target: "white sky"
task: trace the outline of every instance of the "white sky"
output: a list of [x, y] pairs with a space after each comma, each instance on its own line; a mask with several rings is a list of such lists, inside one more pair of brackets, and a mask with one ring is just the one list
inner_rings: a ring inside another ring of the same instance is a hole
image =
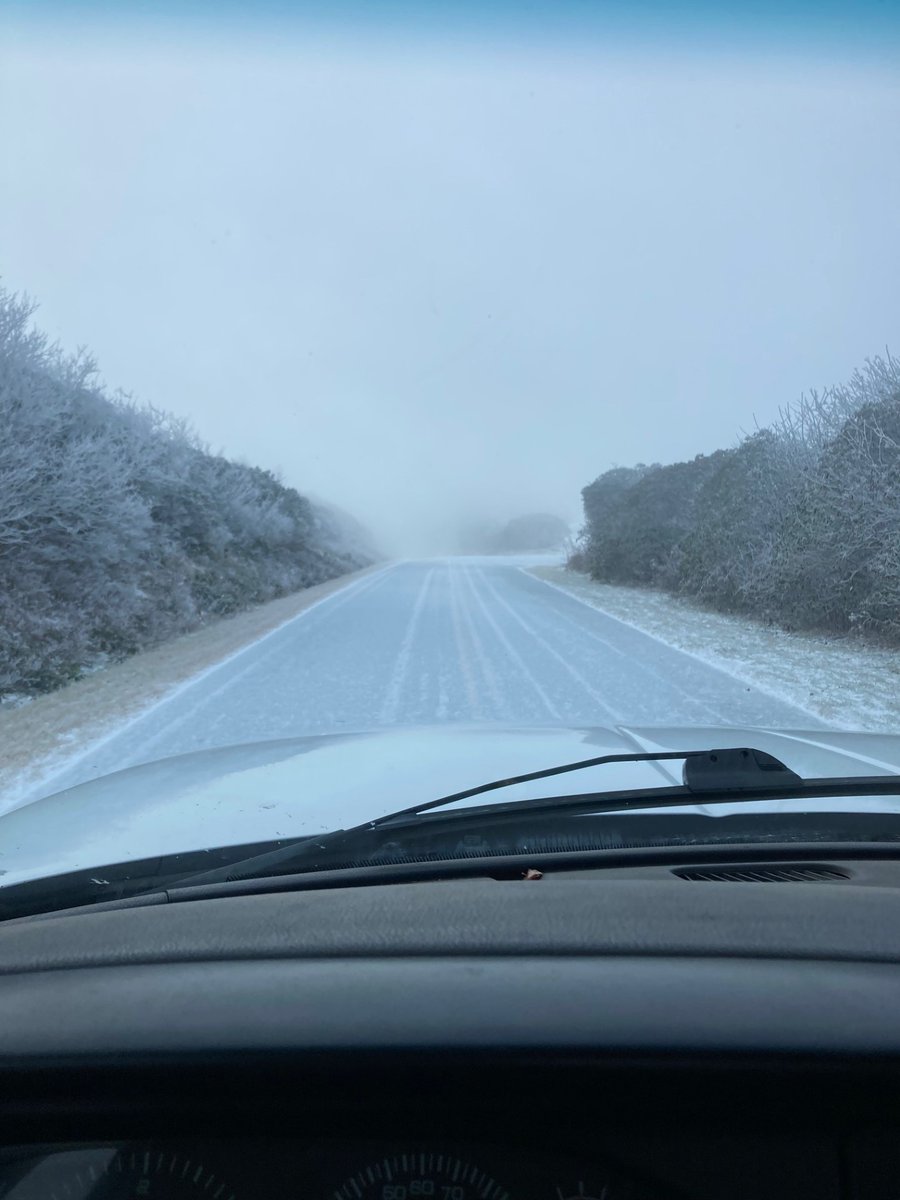
[[280, 471], [288, 483], [341, 504], [369, 525], [389, 551], [442, 550], [460, 518], [547, 509], [579, 522], [581, 487], [615, 462], [670, 461], [724, 445], [809, 387], [840, 381], [869, 355], [900, 349], [900, 79], [882, 65], [704, 56], [675, 58], [640, 50], [447, 48], [315, 41], [293, 40], [84, 39], [6, 38], [0, 59], [0, 275], [5, 286], [40, 301], [39, 324], [67, 347], [89, 346], [107, 382], [189, 418], [213, 448]]

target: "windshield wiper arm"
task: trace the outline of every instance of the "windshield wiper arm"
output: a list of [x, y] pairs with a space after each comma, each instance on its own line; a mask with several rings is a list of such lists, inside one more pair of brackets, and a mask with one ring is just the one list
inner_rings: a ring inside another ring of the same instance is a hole
[[682, 775], [684, 787], [693, 794], [709, 790], [735, 792], [764, 789], [776, 791], [801, 784], [803, 779], [774, 756], [751, 748], [680, 751], [611, 754], [562, 765], [487, 783], [433, 800], [413, 805], [367, 823], [360, 828], [376, 828], [459, 801], [511, 786], [609, 764], [684, 760]]
[[[683, 787], [643, 788], [636, 792], [613, 791], [508, 803], [497, 808], [509, 812], [533, 809], [560, 811], [577, 806], [596, 809], [598, 799], [611, 809], [644, 806], [652, 798], [655, 803], [662, 798], [673, 804], [684, 803], [686, 797], [713, 791], [728, 796], [759, 791], [782, 794], [803, 785], [803, 779], [774, 756], [750, 747], [714, 750], [633, 752], [603, 755], [488, 782], [477, 786], [419, 803], [345, 829], [334, 830], [318, 838], [304, 838], [275, 851], [253, 857], [224, 868], [185, 878], [180, 886], [220, 882], [292, 869], [303, 861], [318, 859], [344, 843], [370, 837], [385, 827], [403, 824], [432, 810], [512, 786], [610, 764], [672, 761], [683, 760]], [[483, 815], [491, 810], [481, 806], [445, 816], [459, 817]]]

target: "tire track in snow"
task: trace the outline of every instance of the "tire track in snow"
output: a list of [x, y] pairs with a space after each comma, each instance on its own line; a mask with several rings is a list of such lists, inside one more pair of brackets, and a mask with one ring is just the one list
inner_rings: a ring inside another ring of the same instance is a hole
[[[715, 723], [722, 723], [723, 718], [721, 713], [696, 697], [691, 691], [649, 664], [636, 662], [632, 655], [612, 644], [609, 640], [577, 622], [562, 609], [554, 609], [554, 615], [560, 618], [581, 637], [585, 636], [602, 647], [610, 654], [627, 661], [631, 671], [642, 672], [655, 680], [660, 687], [674, 692], [686, 705], [700, 716], [710, 719]], [[601, 610], [589, 605], [545, 580], [533, 575], [526, 568], [518, 568], [522, 575], [550, 587], [587, 608], [606, 616]]]
[[[714, 672], [716, 676], [724, 677], [730, 682], [746, 685], [748, 680], [714, 661], [702, 658], [690, 650], [668, 641], [658, 634], [611, 612], [551, 581], [534, 574], [526, 568], [518, 568], [523, 575], [573, 601], [581, 607], [596, 613], [606, 620], [622, 626], [637, 637], [658, 645], [666, 651], [689, 660], [693, 669], [699, 669], [701, 673]], [[729, 724], [731, 719], [720, 710], [696, 699], [695, 692], [648, 664], [635, 664], [633, 657], [618, 649], [617, 653], [624, 655], [632, 665], [650, 675], [698, 710], [704, 713], [717, 724]], [[793, 701], [782, 701], [792, 706], [806, 715], [801, 705]], [[762, 685], [757, 685], [761, 691], [766, 691]], [[577, 622], [573, 622], [576, 629], [580, 628]]]
[[[475, 622], [471, 606], [462, 594], [461, 584], [469, 572], [464, 568], [454, 567], [450, 569], [450, 587], [453, 600], [460, 614], [461, 627], [468, 635], [473, 654], [473, 662], [479, 667], [486, 688], [490, 695], [494, 711], [494, 719], [510, 720], [510, 712], [508, 703], [505, 699], [489, 655], [486, 651]], [[483, 691], [479, 691], [479, 698], [483, 699]]]
[[388, 724], [396, 722], [403, 694], [403, 687], [409, 670], [413, 647], [424, 606], [436, 569], [432, 567], [426, 575], [415, 601], [408, 626], [400, 647], [392, 674], [387, 686], [380, 716], [381, 723]]
[[500, 645], [534, 690], [545, 709], [555, 720], [562, 720], [562, 716], [525, 661], [512, 644], [491, 613], [483, 598], [476, 588], [470, 568], [464, 568], [464, 579], [474, 599]]
[[464, 631], [460, 611], [460, 599], [452, 582], [456, 568], [448, 567], [448, 574], [451, 621], [457, 653], [456, 658], [469, 706], [470, 718], [479, 719], [482, 715], [480, 701], [468, 650], [465, 643]]
[[[293, 625], [304, 632], [308, 624], [301, 625], [305, 618], [315, 615], [326, 620], [334, 613], [363, 594], [367, 595], [385, 584], [393, 568], [388, 567], [376, 575], [367, 577], [328, 597], [300, 613], [269, 633], [181, 685], [169, 696], [164, 697], [155, 704], [66, 764], [59, 777], [120, 737], [128, 736], [141, 722], [191, 691], [195, 687], [252, 650], [257, 650], [246, 667], [228, 676], [223, 683], [210, 692], [204, 692], [194, 706], [169, 720], [150, 737], [142, 741], [138, 754], [126, 755], [114, 769], [118, 770], [152, 759], [148, 752], [166, 740], [175, 730], [197, 719], [202, 710], [248, 677], [266, 666], [273, 658], [282, 654], [277, 635]], [[258, 648], [267, 641], [272, 643], [263, 651]], [[327, 611], [323, 614], [319, 611], [327, 606]]]
[[616, 713], [606, 701], [572, 665], [568, 659], [556, 651], [545, 638], [516, 611], [497, 591], [481, 569], [479, 575], [487, 588], [493, 595], [498, 603], [505, 609], [527, 634], [571, 676], [597, 706], [605, 712], [615, 725], [621, 723], [621, 715]]

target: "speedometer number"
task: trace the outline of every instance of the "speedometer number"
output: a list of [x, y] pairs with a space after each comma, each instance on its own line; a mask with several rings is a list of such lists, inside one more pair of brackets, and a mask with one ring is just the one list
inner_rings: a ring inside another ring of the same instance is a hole
[[390, 1156], [370, 1164], [345, 1181], [333, 1194], [333, 1200], [509, 1200], [509, 1194], [493, 1179], [474, 1165], [454, 1156], [429, 1152], [417, 1152]]
[[381, 1200], [420, 1200], [420, 1198], [437, 1198], [437, 1200], [465, 1200], [465, 1190], [462, 1186], [446, 1184], [437, 1185], [433, 1179], [421, 1178], [411, 1180], [407, 1183], [387, 1184], [382, 1187], [381, 1194]]

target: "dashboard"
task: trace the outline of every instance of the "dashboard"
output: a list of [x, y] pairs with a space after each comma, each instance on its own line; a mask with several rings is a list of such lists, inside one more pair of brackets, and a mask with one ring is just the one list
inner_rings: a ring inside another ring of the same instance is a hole
[[597, 876], [528, 885], [481, 880], [264, 895], [82, 912], [0, 923], [0, 1200], [618, 1200], [896, 1200], [900, 1189], [900, 890], [873, 886], [640, 881]]

